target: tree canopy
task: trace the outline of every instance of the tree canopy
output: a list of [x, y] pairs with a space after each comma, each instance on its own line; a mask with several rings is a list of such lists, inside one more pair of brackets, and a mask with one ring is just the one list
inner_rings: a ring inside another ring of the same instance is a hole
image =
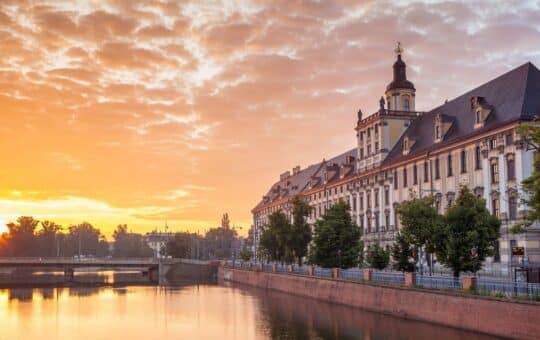
[[389, 264], [390, 256], [389, 252], [383, 248], [377, 243], [374, 243], [367, 248], [366, 257], [366, 261], [368, 265], [372, 268], [381, 270], [386, 268]]
[[310, 253], [310, 262], [326, 268], [334, 267], [349, 268], [358, 266], [360, 259], [360, 254], [362, 249], [362, 245], [360, 239], [361, 234], [360, 229], [352, 220], [349, 212], [350, 208], [348, 204], [342, 201], [339, 201], [327, 210], [320, 220], [316, 222], [314, 227], [313, 244]]

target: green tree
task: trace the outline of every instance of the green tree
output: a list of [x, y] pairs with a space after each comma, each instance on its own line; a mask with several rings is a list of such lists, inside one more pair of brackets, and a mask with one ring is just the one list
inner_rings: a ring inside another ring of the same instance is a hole
[[350, 208], [348, 204], [342, 201], [339, 201], [327, 210], [320, 220], [315, 223], [312, 247], [310, 253], [310, 262], [326, 268], [335, 267], [348, 268], [357, 266], [359, 264], [360, 254], [362, 247], [360, 240], [361, 233], [359, 228], [351, 219], [349, 212]]
[[405, 237], [399, 232], [391, 249], [392, 257], [394, 262], [392, 267], [396, 270], [406, 272], [413, 272], [415, 268], [415, 263], [413, 255], [413, 250], [410, 243], [408, 243]]
[[500, 221], [486, 209], [484, 200], [476, 197], [467, 187], [463, 186], [460, 190], [458, 197], [454, 205], [447, 210], [441, 230], [437, 234], [438, 240], [436, 248], [437, 259], [443, 264], [451, 268], [455, 277], [459, 277], [460, 273], [464, 271], [476, 272], [482, 268], [482, 264], [486, 257], [494, 255], [495, 245], [500, 235]]
[[248, 248], [244, 248], [240, 253], [240, 258], [244, 261], [250, 261], [253, 256], [253, 252], [249, 249]]
[[237, 232], [233, 229], [222, 227], [213, 228], [208, 231], [205, 236], [205, 241], [207, 249], [207, 252], [210, 258], [214, 258], [225, 259], [232, 257], [233, 243], [237, 236]]
[[369, 246], [367, 250], [366, 257], [366, 261], [369, 267], [380, 270], [384, 269], [388, 266], [390, 258], [390, 253], [383, 248], [377, 243], [376, 243]]
[[[524, 221], [516, 224], [509, 230], [513, 233], [523, 233], [535, 222], [540, 220], [540, 158], [536, 155], [533, 165], [533, 171], [530, 177], [526, 178], [521, 182], [524, 195], [520, 198], [524, 204], [528, 205], [528, 209], [524, 217]], [[540, 122], [537, 118], [534, 122], [522, 124], [518, 130], [528, 148], [540, 152]]]
[[230, 222], [228, 213], [224, 213], [226, 214], [223, 214], [221, 222], [221, 227], [225, 229], [230, 229]]
[[269, 223], [262, 228], [259, 244], [259, 252], [261, 257], [267, 260], [284, 262], [289, 260], [288, 255], [290, 254], [287, 250], [288, 238], [290, 237], [291, 225], [287, 216], [281, 211], [277, 211], [269, 215]]
[[307, 222], [307, 218], [311, 212], [312, 208], [299, 196], [295, 196], [292, 200], [293, 212], [292, 211], [293, 218], [293, 222], [290, 226], [290, 231], [288, 237], [288, 242], [287, 249], [297, 260], [300, 267], [302, 264], [302, 258], [306, 256], [308, 251], [308, 246], [312, 238], [311, 227]]
[[435, 246], [435, 240], [433, 236], [442, 223], [442, 217], [437, 211], [434, 206], [434, 196], [427, 196], [429, 197], [417, 198], [403, 202], [398, 206], [397, 211], [402, 226], [401, 233], [407, 242], [413, 245], [417, 248], [425, 247], [427, 253], [433, 253]]
[[109, 245], [101, 231], [88, 222], [84, 222], [77, 225], [73, 225], [68, 228], [68, 233], [65, 238], [64, 247], [64, 255], [68, 256], [81, 255], [105, 256], [109, 254]]

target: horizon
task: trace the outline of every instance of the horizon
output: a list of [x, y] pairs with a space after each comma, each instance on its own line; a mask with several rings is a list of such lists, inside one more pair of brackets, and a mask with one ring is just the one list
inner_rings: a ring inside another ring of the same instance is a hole
[[[499, 3], [489, 8], [478, 2], [465, 3], [419, 2], [333, 2], [295, 4], [287, 1], [265, 4], [253, 1], [223, 2], [214, 6], [197, 2], [144, 4], [138, 1], [86, 1], [75, 3], [60, 1], [5, 1], [0, 4], [0, 44], [4, 56], [0, 61], [0, 105], [3, 109], [0, 142], [4, 161], [0, 169], [0, 227], [23, 215], [56, 222], [66, 227], [86, 221], [103, 231], [108, 239], [118, 224], [126, 224], [132, 232], [143, 233], [168, 225], [170, 231], [203, 232], [218, 225], [224, 212], [244, 237], [252, 223], [251, 210], [282, 173], [300, 164], [302, 169], [355, 147], [354, 125], [358, 108], [368, 115], [377, 110], [380, 98], [392, 77], [395, 42], [402, 42], [408, 78], [416, 84], [416, 106], [419, 111], [427, 111], [525, 63], [540, 64], [540, 39], [540, 4], [521, 1]], [[445, 40], [433, 37], [443, 33]]]

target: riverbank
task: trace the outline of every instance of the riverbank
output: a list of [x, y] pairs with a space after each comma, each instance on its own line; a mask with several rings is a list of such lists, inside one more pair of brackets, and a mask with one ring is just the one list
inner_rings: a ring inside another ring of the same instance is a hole
[[489, 334], [506, 337], [528, 339], [537, 338], [540, 333], [540, 304], [532, 302], [511, 301], [492, 298], [430, 290], [349, 281], [291, 274], [280, 274], [256, 271], [243, 270], [220, 267], [218, 271], [218, 280], [223, 281], [230, 281], [283, 292], [324, 301], [341, 304], [376, 312]]

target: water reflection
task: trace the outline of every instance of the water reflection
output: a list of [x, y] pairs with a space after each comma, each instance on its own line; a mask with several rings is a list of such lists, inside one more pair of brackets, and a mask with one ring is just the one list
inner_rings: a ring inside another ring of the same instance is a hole
[[0, 320], [1, 338], [26, 339], [114, 339], [118, 338], [151, 339], [373, 339], [488, 339], [489, 337], [448, 328], [366, 312], [343, 306], [338, 306], [280, 293], [240, 286], [191, 285], [176, 287], [151, 286], [42, 288], [38, 289], [21, 288], [0, 290]]

